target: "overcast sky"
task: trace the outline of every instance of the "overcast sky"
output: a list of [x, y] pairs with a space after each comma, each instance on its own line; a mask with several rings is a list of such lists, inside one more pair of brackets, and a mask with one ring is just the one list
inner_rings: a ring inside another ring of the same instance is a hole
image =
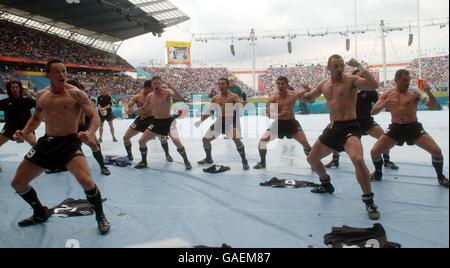
[[[282, 30], [345, 26], [354, 27], [354, 0], [190, 0], [170, 0], [192, 19], [184, 23], [167, 29], [160, 39], [149, 34], [125, 41], [118, 53], [134, 65], [148, 64], [152, 59], [164, 61], [164, 41], [191, 41], [194, 33], [249, 33], [253, 27], [257, 33]], [[332, 53], [339, 53], [348, 58], [354, 55], [354, 41], [352, 36], [351, 51], [345, 52], [345, 37], [337, 35], [331, 35], [324, 37], [309, 38], [303, 37], [293, 40], [293, 52], [290, 56], [287, 52], [287, 40], [259, 39], [257, 46], [258, 66], [262, 68], [274, 64], [291, 64], [299, 62], [322, 61]], [[358, 24], [362, 27], [379, 25], [381, 19], [393, 26], [400, 25], [416, 24], [417, 18], [416, 0], [357, 0]], [[222, 64], [227, 67], [247, 69], [251, 67], [251, 50], [247, 41], [235, 42], [236, 56], [232, 56], [230, 52], [231, 41], [211, 41], [207, 43], [194, 42], [192, 48], [192, 59], [195, 63]], [[415, 38], [413, 46], [407, 47], [409, 30], [405, 28], [403, 32], [389, 33], [386, 44], [388, 62], [401, 62], [417, 56], [417, 29], [412, 29]], [[422, 30], [422, 48], [427, 55], [448, 54], [449, 44], [449, 26], [442, 29], [438, 27], [426, 28]], [[381, 43], [379, 33], [372, 32], [359, 36], [358, 57], [370, 63], [381, 63]], [[421, 0], [421, 19], [442, 18], [449, 18], [449, 0]]]

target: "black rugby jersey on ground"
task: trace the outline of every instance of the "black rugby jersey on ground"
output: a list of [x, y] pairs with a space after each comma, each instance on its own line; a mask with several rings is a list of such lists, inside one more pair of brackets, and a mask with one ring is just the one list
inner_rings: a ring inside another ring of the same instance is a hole
[[325, 235], [324, 240], [325, 244], [333, 247], [334, 248], [345, 248], [349, 247], [368, 248], [374, 247], [375, 248], [401, 248], [401, 244], [396, 243], [388, 241], [385, 229], [381, 224], [376, 224], [371, 228], [356, 228], [347, 226], [339, 227], [333, 227], [332, 232]]

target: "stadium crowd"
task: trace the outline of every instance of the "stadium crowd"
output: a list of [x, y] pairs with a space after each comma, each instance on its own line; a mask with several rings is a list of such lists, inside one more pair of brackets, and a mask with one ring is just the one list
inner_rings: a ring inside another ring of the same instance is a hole
[[101, 88], [106, 88], [110, 93], [110, 95], [115, 96], [121, 97], [133, 95], [143, 88], [143, 81], [136, 79], [126, 75], [119, 76], [115, 75], [104, 74], [100, 75], [88, 75], [80, 74], [78, 75], [69, 75], [73, 78], [78, 80], [85, 85], [88, 95], [92, 97], [99, 96]]
[[[422, 75], [426, 81], [430, 81], [434, 85], [437, 90], [442, 91], [448, 91], [449, 75], [449, 59], [448, 55], [443, 57], [438, 57], [424, 58], [422, 61]], [[412, 76], [416, 78], [419, 77], [419, 60], [415, 59], [407, 68], [412, 71]], [[417, 81], [416, 79], [412, 82], [414, 83]]]
[[[158, 68], [153, 67], [144, 69], [153, 76], [160, 76], [166, 81], [172, 84], [176, 88], [178, 89], [183, 96], [188, 96], [195, 93], [205, 93], [218, 92], [217, 80], [221, 78], [230, 76], [231, 72], [225, 68], [169, 68], [171, 67], [163, 68]], [[241, 81], [237, 79], [236, 83], [240, 88], [250, 96], [254, 93], [252, 89]]]
[[106, 67], [134, 69], [129, 63], [116, 54], [97, 49], [54, 35], [15, 24], [4, 20], [0, 20], [0, 56], [31, 59], [34, 60], [45, 61], [51, 58], [58, 58], [63, 60], [67, 63], [73, 64]]
[[[163, 67], [150, 67], [144, 69], [153, 76], [160, 76], [166, 81], [172, 84], [184, 97], [188, 98], [193, 94], [200, 94], [213, 95], [218, 93], [217, 80], [222, 77], [228, 77], [231, 73], [227, 68], [185, 68]], [[266, 97], [276, 92], [275, 80], [280, 76], [286, 76], [290, 81], [290, 85], [294, 88], [299, 88], [302, 83], [305, 83], [312, 87], [318, 86], [316, 85], [328, 76], [326, 66], [318, 64], [314, 65], [298, 65], [295, 67], [272, 67], [268, 69], [266, 74], [260, 76], [260, 92], [255, 91], [238, 79], [237, 84], [250, 97]], [[93, 97], [98, 96], [100, 88], [107, 88], [112, 96], [118, 99], [125, 99], [137, 93], [143, 87], [143, 81], [126, 75], [121, 75], [113, 73], [101, 72], [92, 72], [74, 71], [69, 69], [69, 77], [78, 79], [85, 85], [89, 95]], [[435, 91], [448, 91], [449, 67], [449, 58], [447, 56], [423, 59], [423, 76], [426, 81], [430, 81]], [[8, 68], [4, 65], [0, 64], [0, 87], [3, 92], [7, 81], [11, 79], [17, 79], [14, 74], [14, 68]], [[412, 71], [414, 77], [418, 77], [418, 60], [414, 60], [407, 68]], [[24, 83], [31, 91], [35, 91], [36, 87], [32, 82]], [[392, 88], [394, 85], [393, 81], [389, 81], [384, 88]], [[416, 81], [412, 81], [412, 85], [417, 84]], [[353, 69], [347, 69], [348, 73]]]
[[[294, 88], [299, 88], [302, 83], [305, 83], [312, 87], [317, 86], [319, 82], [326, 78], [329, 74], [325, 65], [314, 64], [309, 66], [302, 65], [298, 65], [294, 67], [278, 67], [268, 69], [267, 74], [261, 75], [260, 79], [263, 89], [259, 94], [266, 96], [273, 94], [276, 90], [275, 80], [280, 76], [286, 76], [290, 81], [290, 85]], [[437, 91], [448, 91], [449, 71], [449, 56], [443, 56], [439, 57], [424, 58], [422, 62], [422, 73], [424, 80], [431, 82], [434, 90]], [[416, 85], [417, 81], [419, 65], [419, 60], [415, 59], [406, 69], [411, 70], [413, 79], [412, 85]], [[394, 81], [389, 81], [384, 88], [390, 88], [394, 87]], [[345, 72], [349, 73], [353, 71], [351, 68], [347, 68]]]
[[[59, 58], [68, 63], [101, 67], [134, 68], [122, 58], [116, 54], [93, 48], [61, 37], [3, 20], [0, 20], [0, 57], [12, 57], [25, 58], [40, 61], [44, 61], [50, 58]], [[164, 67], [149, 67], [144, 69], [153, 76], [160, 76], [179, 90], [183, 96], [188, 97], [193, 94], [203, 93], [213, 95], [217, 92], [217, 79], [230, 76], [231, 72], [225, 68], [186, 68]], [[267, 96], [273, 94], [276, 90], [275, 80], [280, 76], [287, 76], [293, 88], [299, 88], [303, 82], [313, 87], [328, 76], [327, 67], [321, 64], [314, 64], [310, 65], [297, 65], [293, 67], [270, 67], [265, 74], [260, 76], [260, 87], [254, 90], [237, 78], [236, 84], [250, 97]], [[100, 88], [105, 87], [109, 89], [112, 95], [129, 96], [139, 91], [142, 86], [143, 82], [124, 75], [120, 76], [110, 73], [95, 72], [91, 74], [78, 70], [72, 70], [72, 77], [76, 77], [86, 84], [89, 94], [93, 96], [97, 95]], [[424, 79], [431, 82], [435, 90], [442, 91], [448, 91], [449, 71], [449, 55], [423, 59], [423, 75]], [[6, 63], [0, 62], [0, 85], [3, 89], [6, 80], [13, 75], [13, 70], [38, 71], [44, 71], [43, 66], [36, 64], [30, 64], [16, 63], [10, 66]], [[407, 68], [412, 71], [413, 77], [418, 77], [419, 62], [416, 58]], [[393, 87], [393, 81], [389, 81], [383, 88]], [[27, 86], [34, 90], [32, 83]], [[352, 72], [351, 68], [347, 68], [346, 72]], [[412, 84], [418, 83], [413, 79]]]

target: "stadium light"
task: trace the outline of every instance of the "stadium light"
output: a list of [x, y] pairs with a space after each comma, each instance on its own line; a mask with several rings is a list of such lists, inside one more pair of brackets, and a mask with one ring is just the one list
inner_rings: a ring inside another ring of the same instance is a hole
[[293, 50], [292, 49], [292, 37], [290, 33], [288, 33], [288, 40], [289, 38], [288, 43], [288, 53], [291, 54], [292, 54]]
[[231, 49], [231, 53], [234, 57], [235, 55], [235, 48], [234, 44], [231, 44], [230, 49]]
[[414, 36], [411, 32], [409, 35], [408, 45], [409, 47], [413, 44]]
[[413, 43], [414, 37], [411, 30], [411, 25], [409, 25], [409, 33], [408, 46], [410, 47]]

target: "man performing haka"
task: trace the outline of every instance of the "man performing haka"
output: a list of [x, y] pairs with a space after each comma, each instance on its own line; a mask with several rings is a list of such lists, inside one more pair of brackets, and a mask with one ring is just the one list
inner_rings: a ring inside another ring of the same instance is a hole
[[[358, 121], [360, 125], [362, 134], [364, 136], [370, 135], [372, 138], [378, 139], [384, 134], [384, 130], [375, 122], [373, 116], [372, 118], [371, 112], [373, 105], [378, 102], [379, 98], [378, 92], [375, 91], [359, 90], [358, 93], [356, 108]], [[399, 168], [397, 165], [390, 161], [390, 151], [388, 150], [383, 153], [384, 167], [394, 170], [398, 170]], [[334, 167], [339, 168], [339, 162], [340, 158], [339, 153], [335, 152], [333, 154], [333, 159], [325, 168], [332, 168]], [[352, 75], [362, 76], [359, 70], [355, 70]]]
[[375, 145], [371, 152], [372, 159], [376, 169], [372, 176], [372, 181], [381, 181], [383, 176], [382, 171], [382, 167], [383, 161], [381, 157], [381, 153], [392, 148], [396, 145], [403, 146], [405, 142], [409, 145], [416, 145], [428, 152], [432, 155], [432, 164], [436, 171], [439, 184], [445, 187], [449, 188], [449, 180], [443, 175], [444, 158], [440, 148], [429, 134], [426, 133], [421, 123], [418, 122], [417, 109], [419, 102], [422, 101], [431, 109], [439, 109], [439, 106], [428, 85], [424, 85], [424, 93], [419, 90], [409, 90], [411, 77], [409, 71], [401, 69], [396, 73], [395, 77], [396, 87], [382, 95], [380, 99], [373, 108], [372, 113], [374, 115], [378, 114], [385, 108], [389, 109], [392, 116], [392, 122], [387, 133], [381, 137]]
[[[261, 162], [256, 165], [253, 169], [266, 169], [267, 144], [276, 139], [284, 139], [285, 137], [289, 139], [294, 139], [303, 146], [305, 154], [310, 155], [311, 147], [299, 122], [295, 118], [294, 107], [297, 100], [303, 96], [299, 92], [291, 91], [289, 89], [289, 80], [285, 77], [279, 77], [276, 82], [279, 92], [270, 98], [267, 105], [268, 105], [267, 115], [271, 118], [277, 118], [277, 120], [273, 122], [272, 126], [264, 133], [259, 144], [259, 151], [261, 159]], [[278, 104], [278, 110], [276, 111], [271, 110], [270, 104]], [[278, 133], [275, 132], [278, 126]]]
[[[109, 232], [110, 226], [103, 211], [102, 200], [100, 192], [92, 178], [88, 164], [81, 149], [82, 143], [92, 144], [96, 142], [94, 137], [100, 121], [86, 93], [66, 83], [67, 73], [65, 65], [59, 60], [50, 60], [47, 64], [47, 75], [51, 83], [49, 88], [37, 93], [37, 102], [36, 111], [23, 130], [18, 130], [13, 136], [16, 141], [21, 141], [36, 129], [45, 118], [46, 133], [30, 151], [19, 166], [11, 185], [22, 198], [33, 208], [34, 215], [18, 223], [21, 228], [46, 222], [50, 217], [49, 209], [41, 204], [34, 189], [29, 184], [42, 173], [44, 169], [58, 169], [67, 168], [74, 176], [83, 188], [90, 203], [94, 208], [100, 233], [105, 234]], [[89, 130], [78, 133], [79, 118], [82, 112], [91, 119]]]
[[[0, 132], [0, 147], [7, 143], [9, 140], [14, 141], [13, 136], [17, 130], [22, 130], [26, 125], [28, 121], [31, 117], [31, 110], [36, 107], [36, 102], [34, 99], [23, 96], [24, 90], [21, 81], [9, 81], [6, 86], [8, 98], [0, 100], [0, 111], [4, 111], [5, 123], [4, 127]], [[30, 133], [30, 134], [25, 140], [33, 147], [36, 143], [36, 138], [34, 133]]]
[[345, 64], [343, 58], [338, 55], [334, 55], [329, 58], [327, 67], [331, 74], [331, 78], [324, 80], [313, 90], [305, 93], [303, 97], [304, 101], [309, 102], [313, 101], [323, 94], [327, 101], [327, 105], [330, 110], [330, 117], [332, 122], [328, 126], [313, 147], [311, 152], [308, 157], [308, 161], [319, 176], [322, 184], [321, 186], [312, 190], [312, 192], [322, 194], [327, 193], [334, 194], [334, 188], [324, 166], [320, 160], [329, 155], [334, 151], [341, 152], [345, 151], [349, 156], [356, 170], [356, 177], [362, 189], [363, 193], [362, 199], [365, 204], [368, 215], [371, 220], [377, 220], [381, 217], [378, 209], [374, 202], [374, 194], [372, 193], [370, 176], [369, 171], [364, 161], [363, 152], [363, 148], [360, 139], [361, 138], [360, 127], [357, 118], [356, 109], [357, 93], [358, 89], [372, 90], [373, 91], [378, 88], [378, 84], [372, 76], [360, 63], [353, 59], [347, 64], [352, 67], [356, 67], [360, 70], [362, 77], [344, 74], [345, 68]]
[[144, 106], [134, 111], [135, 113], [144, 114], [149, 110], [153, 113], [154, 118], [142, 136], [139, 141], [141, 156], [142, 154], [142, 161], [134, 168], [139, 169], [143, 169], [148, 167], [147, 160], [147, 156], [148, 150], [146, 145], [148, 141], [155, 138], [156, 136], [165, 138], [170, 137], [170, 138], [177, 148], [178, 153], [182, 156], [186, 169], [187, 170], [191, 170], [192, 166], [187, 157], [186, 151], [179, 138], [174, 121], [175, 121], [175, 117], [171, 115], [171, 111], [172, 101], [174, 97], [180, 101], [187, 101], [172, 87], [163, 87], [162, 82], [160, 77], [154, 76], [151, 85], [154, 91], [147, 96]]
[[[93, 153], [94, 158], [99, 164], [101, 170], [101, 174], [107, 176], [111, 175], [110, 171], [106, 166], [104, 162], [104, 158], [101, 149], [100, 144], [95, 137], [95, 143], [84, 143], [90, 147]], [[81, 132], [87, 131], [91, 122], [89, 117], [88, 117], [82, 112], [80, 115], [78, 129], [78, 133]], [[78, 81], [74, 79], [70, 79], [66, 83], [76, 87], [86, 93], [85, 86]], [[46, 170], [45, 173], [50, 174], [58, 173], [67, 171], [67, 168], [62, 168], [64, 169]], [[96, 104], [92, 102], [93, 109], [96, 109]]]
[[212, 98], [210, 106], [202, 117], [200, 121], [194, 124], [197, 128], [210, 116], [210, 112], [217, 106], [216, 112], [218, 119], [210, 128], [203, 139], [203, 144], [206, 155], [206, 159], [198, 162], [199, 165], [204, 165], [213, 164], [213, 160], [211, 155], [212, 149], [211, 142], [217, 138], [222, 134], [232, 136], [234, 143], [236, 144], [237, 150], [241, 157], [244, 170], [249, 170], [249, 166], [245, 154], [245, 147], [240, 138], [239, 127], [239, 117], [237, 114], [235, 105], [238, 104], [244, 105], [244, 103], [239, 96], [228, 91], [229, 86], [229, 82], [227, 78], [221, 78], [218, 83], [220, 92], [221, 93]]
[[[147, 110], [141, 110], [141, 114], [140, 114], [129, 128], [123, 138], [124, 144], [130, 161], [133, 161], [134, 159], [132, 152], [132, 146], [131, 139], [139, 133], [144, 133], [147, 129], [154, 119], [152, 108]], [[144, 106], [147, 96], [154, 91], [151, 86], [152, 82], [151, 80], [147, 80], [144, 84], [144, 89], [140, 92], [131, 98], [125, 108], [125, 112], [131, 116], [136, 112], [133, 109], [135, 103], [139, 109]], [[161, 145], [164, 151], [168, 162], [173, 162], [173, 158], [170, 156], [169, 151], [168, 138], [161, 136]]]

